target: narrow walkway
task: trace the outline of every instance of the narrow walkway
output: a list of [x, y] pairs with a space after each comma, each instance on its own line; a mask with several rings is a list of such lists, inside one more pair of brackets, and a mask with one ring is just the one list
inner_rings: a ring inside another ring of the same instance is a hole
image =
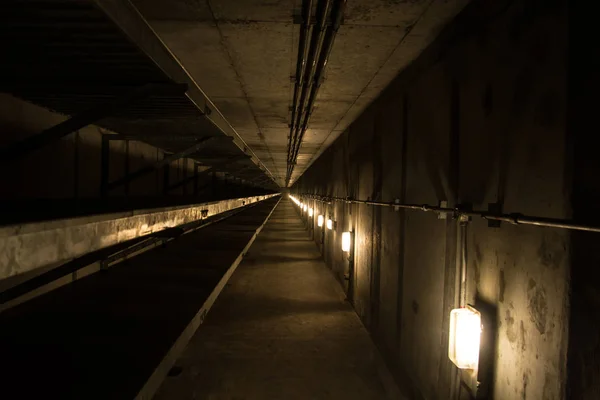
[[225, 275], [270, 213], [278, 199], [273, 198], [240, 210], [233, 216], [181, 237], [162, 247], [155, 248], [107, 270], [83, 278], [0, 313], [0, 399], [41, 399], [130, 400], [136, 397], [168, 353], [171, 348], [208, 301]]
[[155, 398], [160, 399], [261, 400], [282, 399], [345, 399], [383, 399], [387, 397], [379, 377], [374, 347], [367, 333], [349, 304], [345, 302], [339, 286], [322, 261], [315, 245], [309, 238], [291, 201], [284, 197], [233, 276], [212, 309], [176, 364], [181, 373], [165, 379]]

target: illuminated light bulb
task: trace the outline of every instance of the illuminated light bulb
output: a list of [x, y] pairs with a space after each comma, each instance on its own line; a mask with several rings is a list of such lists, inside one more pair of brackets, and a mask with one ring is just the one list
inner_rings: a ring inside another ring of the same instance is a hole
[[313, 208], [309, 208], [308, 213], [309, 217], [312, 217], [314, 212]]
[[459, 369], [477, 369], [479, 361], [480, 342], [481, 334], [481, 315], [478, 311], [469, 306], [465, 308], [452, 309], [450, 316], [450, 323], [448, 357]]
[[324, 222], [324, 216], [322, 215], [318, 215], [317, 222], [318, 227], [322, 227]]
[[308, 207], [305, 203], [303, 206], [303, 210], [306, 212], [308, 209]]
[[349, 252], [351, 247], [351, 232], [343, 232], [342, 235], [342, 244], [341, 242], [342, 251], [347, 252]]
[[326, 226], [328, 230], [332, 230], [333, 226], [333, 222], [330, 218], [329, 220], [328, 218]]

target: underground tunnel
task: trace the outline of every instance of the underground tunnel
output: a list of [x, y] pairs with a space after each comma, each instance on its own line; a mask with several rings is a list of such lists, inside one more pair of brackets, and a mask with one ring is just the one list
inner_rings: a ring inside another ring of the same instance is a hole
[[263, 399], [544, 400], [600, 398], [600, 271], [595, 249], [600, 237], [598, 140], [594, 132], [598, 85], [593, 45], [581, 45], [595, 35], [593, 14], [563, 0], [5, 0], [0, 3], [0, 162], [4, 168], [0, 196], [0, 399]]

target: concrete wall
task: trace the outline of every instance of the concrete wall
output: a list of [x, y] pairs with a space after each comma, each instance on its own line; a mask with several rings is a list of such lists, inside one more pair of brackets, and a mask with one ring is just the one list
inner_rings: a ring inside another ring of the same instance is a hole
[[[86, 200], [99, 198], [101, 185], [101, 138], [103, 130], [95, 126], [89, 126], [33, 153], [9, 165], [10, 172], [3, 174], [3, 183], [0, 187], [0, 199], [5, 202], [36, 199], [53, 200], [76, 199]], [[65, 117], [6, 94], [0, 94], [0, 147], [36, 134], [63, 121]], [[109, 181], [113, 181], [126, 175], [127, 171], [133, 172], [141, 168], [152, 164], [165, 157], [163, 151], [147, 144], [135, 141], [110, 141]], [[163, 168], [156, 172], [145, 176], [108, 192], [110, 198], [133, 197], [163, 196], [165, 180]], [[168, 182], [173, 184], [194, 173], [194, 164], [192, 159], [181, 159], [170, 164]], [[194, 182], [168, 192], [174, 196], [189, 195], [193, 194]], [[200, 176], [199, 187], [211, 181], [211, 176]], [[221, 173], [218, 181], [223, 181]]]
[[[447, 200], [450, 206], [469, 203], [476, 209], [486, 210], [489, 203], [502, 203], [503, 211], [556, 218], [570, 218], [570, 154], [566, 139], [566, 70], [567, 36], [566, 1], [527, 1], [517, 2], [476, 1], [469, 5], [426, 51], [398, 77], [301, 177], [291, 192], [388, 201], [434, 204]], [[332, 213], [338, 229], [326, 232], [323, 253], [326, 261], [351, 296], [356, 309], [400, 383], [414, 399], [453, 399], [458, 391], [457, 370], [447, 358], [448, 312], [457, 305], [456, 267], [457, 225], [453, 220], [438, 219], [436, 214], [334, 202], [330, 205], [314, 202], [315, 214]], [[468, 302], [492, 316], [493, 361], [488, 376], [479, 377], [496, 399], [559, 399], [565, 396], [569, 311], [570, 234], [566, 231], [503, 224], [500, 228], [489, 228], [484, 220], [471, 221], [467, 230]], [[341, 231], [356, 230], [356, 256], [354, 272], [340, 249]], [[463, 388], [460, 398], [469, 398]]]

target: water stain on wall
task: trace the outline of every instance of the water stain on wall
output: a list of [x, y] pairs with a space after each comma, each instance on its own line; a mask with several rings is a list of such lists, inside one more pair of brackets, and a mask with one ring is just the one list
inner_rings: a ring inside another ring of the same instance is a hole
[[528, 308], [531, 320], [535, 325], [540, 334], [544, 334], [546, 332], [547, 310], [547, 303], [545, 290], [539, 287], [534, 280], [530, 278], [528, 284], [527, 296], [528, 298]]
[[508, 340], [512, 343], [515, 343], [517, 340], [517, 332], [515, 326], [515, 321], [514, 317], [513, 317], [510, 309], [507, 309], [505, 312], [506, 332]]
[[527, 391], [527, 387], [529, 382], [529, 371], [525, 371], [522, 376], [523, 386], [522, 385], [521, 398], [522, 400], [526, 400], [527, 394], [526, 396]]
[[558, 269], [561, 265], [563, 261], [565, 253], [564, 254], [565, 246], [564, 241], [557, 235], [550, 239], [545, 236], [542, 238], [542, 242], [538, 249], [537, 254], [539, 258], [541, 263], [545, 266], [554, 269]]
[[521, 350], [523, 352], [525, 352], [527, 348], [525, 335], [526, 333], [522, 319], [520, 322], [520, 332]]
[[506, 283], [504, 270], [502, 268], [499, 272], [499, 302], [504, 302], [504, 295], [506, 287]]
[[415, 301], [413, 299], [412, 304], [412, 309], [415, 314], [418, 314], [419, 310], [419, 304]]

